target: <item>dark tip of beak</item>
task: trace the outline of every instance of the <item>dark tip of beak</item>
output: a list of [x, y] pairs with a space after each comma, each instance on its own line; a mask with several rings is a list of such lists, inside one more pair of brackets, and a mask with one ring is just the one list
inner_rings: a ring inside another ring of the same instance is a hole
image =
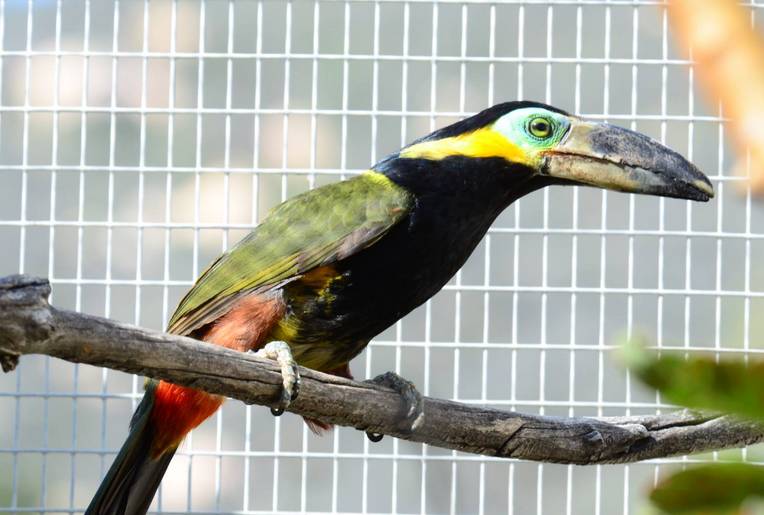
[[637, 192], [700, 201], [707, 201], [714, 197], [714, 189], [708, 178], [695, 166], [677, 152], [642, 134], [623, 128], [606, 124], [602, 124], [593, 129], [590, 134], [589, 139], [592, 150], [607, 160], [618, 164], [631, 172], [631, 178], [638, 183]]

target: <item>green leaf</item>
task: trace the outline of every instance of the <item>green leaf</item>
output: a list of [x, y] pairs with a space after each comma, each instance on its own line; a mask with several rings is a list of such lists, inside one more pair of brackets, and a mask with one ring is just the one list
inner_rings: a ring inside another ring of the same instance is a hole
[[632, 341], [623, 346], [621, 352], [621, 359], [644, 383], [660, 391], [668, 401], [687, 407], [734, 413], [759, 420], [764, 420], [764, 361], [721, 360], [717, 362], [712, 356], [691, 355], [686, 358], [684, 353], [668, 352], [657, 353], [646, 350], [643, 344]]
[[751, 505], [764, 497], [764, 467], [738, 463], [700, 465], [674, 474], [659, 484], [650, 494], [650, 500], [658, 508], [668, 514], [723, 514], [761, 513], [758, 511], [748, 511]]

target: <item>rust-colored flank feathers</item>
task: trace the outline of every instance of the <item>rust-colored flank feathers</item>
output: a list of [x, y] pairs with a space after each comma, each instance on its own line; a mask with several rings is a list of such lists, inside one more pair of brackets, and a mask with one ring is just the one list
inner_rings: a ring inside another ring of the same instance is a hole
[[[151, 415], [155, 433], [151, 457], [156, 458], [165, 452], [178, 446], [186, 434], [210, 416], [222, 405], [224, 398], [197, 390], [161, 381], [156, 388], [154, 406]], [[242, 352], [258, 349], [266, 343], [270, 332], [283, 315], [285, 308], [282, 300], [276, 295], [252, 295], [243, 298], [225, 315], [209, 326], [199, 338], [207, 342]]]

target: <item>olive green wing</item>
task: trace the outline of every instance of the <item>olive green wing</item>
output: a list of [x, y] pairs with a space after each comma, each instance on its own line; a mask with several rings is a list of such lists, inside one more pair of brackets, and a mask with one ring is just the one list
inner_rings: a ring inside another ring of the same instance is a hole
[[299, 195], [274, 208], [265, 220], [228, 252], [222, 255], [206, 269], [180, 303], [169, 323], [168, 331], [177, 334], [188, 334], [225, 314], [238, 299], [250, 293], [266, 291], [286, 283], [316, 267], [327, 265], [349, 256], [375, 243], [407, 214], [413, 202], [411, 194], [379, 173], [367, 172], [349, 180], [331, 184]]

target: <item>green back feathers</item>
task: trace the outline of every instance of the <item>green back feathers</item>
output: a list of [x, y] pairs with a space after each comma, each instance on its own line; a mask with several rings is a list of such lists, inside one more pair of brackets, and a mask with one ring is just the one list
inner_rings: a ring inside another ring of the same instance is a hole
[[351, 179], [322, 187], [297, 196], [274, 208], [265, 220], [233, 248], [211, 264], [181, 301], [169, 324], [169, 331], [178, 334], [188, 334], [222, 316], [241, 296], [257, 291], [266, 291], [285, 283], [314, 268], [333, 263], [372, 245], [408, 213], [412, 198], [408, 192], [379, 173], [367, 172]]

